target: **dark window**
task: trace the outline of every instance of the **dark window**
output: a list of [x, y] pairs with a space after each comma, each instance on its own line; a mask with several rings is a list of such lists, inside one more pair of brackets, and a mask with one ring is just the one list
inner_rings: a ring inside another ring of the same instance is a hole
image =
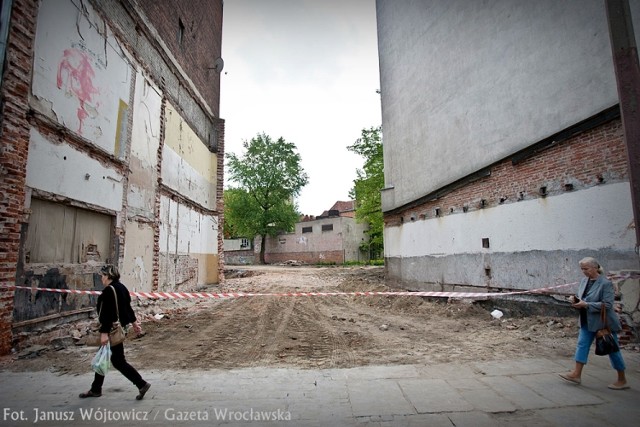
[[333, 229], [333, 224], [326, 224], [322, 225], [322, 231], [332, 231]]
[[303, 227], [302, 229], [302, 233], [311, 233], [313, 230], [313, 228], [311, 227]]
[[182, 45], [184, 34], [185, 27], [181, 19], [179, 19], [179, 23], [178, 40], [180, 46], [182, 46]]

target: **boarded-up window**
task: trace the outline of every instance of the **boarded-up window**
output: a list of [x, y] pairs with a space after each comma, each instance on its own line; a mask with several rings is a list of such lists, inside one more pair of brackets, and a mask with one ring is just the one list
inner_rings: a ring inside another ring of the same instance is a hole
[[312, 231], [312, 227], [303, 227], [302, 229], [302, 233], [311, 233]]
[[30, 220], [26, 242], [26, 258], [28, 263], [84, 263], [88, 261], [106, 262], [110, 254], [113, 218], [108, 215], [70, 206], [38, 199], [32, 199]]
[[322, 227], [322, 231], [332, 231], [333, 229], [333, 224], [323, 224]]

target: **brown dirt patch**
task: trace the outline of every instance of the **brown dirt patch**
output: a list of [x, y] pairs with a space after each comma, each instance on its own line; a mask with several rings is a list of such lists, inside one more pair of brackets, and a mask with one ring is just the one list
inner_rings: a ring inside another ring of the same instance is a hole
[[[374, 365], [477, 361], [530, 357], [572, 357], [577, 333], [576, 318], [535, 316], [494, 320], [486, 309], [466, 300], [433, 300], [412, 296], [260, 296], [222, 300], [204, 299], [176, 303], [165, 301], [143, 301], [135, 308], [143, 320], [144, 337], [126, 341], [127, 358], [133, 365], [142, 369], [224, 369], [260, 366], [308, 368], [329, 368]], [[383, 267], [328, 268], [255, 266], [240, 269], [250, 273], [231, 272], [224, 285], [206, 288], [211, 292], [239, 291], [256, 293], [385, 291], [392, 290], [385, 281]], [[62, 373], [86, 373], [95, 348], [71, 346], [58, 350], [46, 347], [26, 358], [10, 357], [1, 361], [0, 368], [20, 371], [48, 369]], [[153, 316], [161, 312], [165, 314], [159, 321]]]

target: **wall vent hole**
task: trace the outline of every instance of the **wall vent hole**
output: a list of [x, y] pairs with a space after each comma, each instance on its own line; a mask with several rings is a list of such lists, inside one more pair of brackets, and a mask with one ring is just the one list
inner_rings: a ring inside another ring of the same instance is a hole
[[545, 186], [541, 186], [539, 190], [539, 194], [543, 197], [545, 197], [547, 194], [547, 187]]

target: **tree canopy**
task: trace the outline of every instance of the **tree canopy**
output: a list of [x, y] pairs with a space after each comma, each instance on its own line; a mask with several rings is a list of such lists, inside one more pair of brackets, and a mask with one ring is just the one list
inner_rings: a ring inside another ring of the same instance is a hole
[[354, 181], [354, 186], [350, 192], [351, 198], [356, 200], [356, 220], [369, 224], [369, 240], [361, 244], [361, 249], [369, 252], [370, 259], [381, 257], [383, 250], [383, 217], [381, 205], [381, 190], [384, 186], [382, 130], [380, 126], [362, 130], [361, 137], [352, 145], [346, 148], [351, 151], [364, 157], [365, 161], [362, 169], [357, 169], [357, 177]]
[[260, 257], [260, 262], [264, 264], [265, 236], [274, 236], [281, 232], [291, 231], [299, 217], [294, 200], [301, 190], [308, 182], [308, 176], [301, 167], [301, 159], [294, 144], [287, 142], [281, 137], [274, 141], [270, 136], [262, 133], [242, 144], [245, 151], [243, 157], [232, 153], [227, 154], [228, 176], [237, 186], [225, 190], [224, 200], [225, 204], [225, 231], [240, 237], [253, 238], [258, 235], [262, 237]]

